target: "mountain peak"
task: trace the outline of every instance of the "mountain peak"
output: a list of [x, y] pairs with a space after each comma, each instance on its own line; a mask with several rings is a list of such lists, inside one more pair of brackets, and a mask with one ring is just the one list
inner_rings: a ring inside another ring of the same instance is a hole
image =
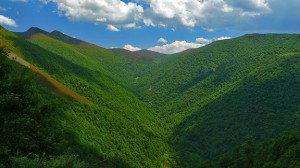
[[32, 27], [28, 29], [25, 33], [32, 36], [32, 35], [41, 34], [47, 35], [50, 33], [42, 29], [36, 27]]
[[36, 27], [32, 27], [30, 28], [25, 32], [16, 32], [16, 34], [17, 34], [24, 38], [29, 38], [35, 35], [40, 34], [48, 35], [50, 33], [46, 31]]
[[54, 38], [70, 44], [79, 44], [84, 42], [80, 40], [73, 37], [71, 37], [59, 31], [55, 30], [51, 32], [50, 35], [50, 36]]
[[50, 34], [53, 35], [65, 35], [65, 34], [57, 30], [52, 31]]

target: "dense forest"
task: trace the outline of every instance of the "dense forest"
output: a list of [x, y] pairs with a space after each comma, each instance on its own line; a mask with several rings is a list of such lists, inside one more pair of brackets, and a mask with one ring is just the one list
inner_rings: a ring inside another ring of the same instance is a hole
[[[49, 33], [37, 28], [32, 28], [27, 32], [15, 34], [0, 27], [0, 45], [1, 49], [0, 66], [0, 108], [1, 116], [0, 137], [0, 167], [137, 167], [215, 167], [230, 168], [249, 167], [288, 167], [295, 168], [300, 167], [300, 36], [293, 34], [252, 34], [229, 40], [218, 41], [204, 47], [172, 55], [163, 55], [146, 51], [136, 52], [105, 49], [83, 41], [69, 37], [57, 31]], [[8, 53], [13, 53], [25, 59], [67, 87], [89, 100], [88, 102], [81, 102], [56, 94], [41, 80], [41, 74], [33, 73], [30, 69], [7, 59]]]

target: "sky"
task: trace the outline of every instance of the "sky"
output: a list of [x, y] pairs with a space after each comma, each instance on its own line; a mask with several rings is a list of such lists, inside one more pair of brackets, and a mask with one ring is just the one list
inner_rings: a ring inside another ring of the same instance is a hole
[[0, 0], [0, 24], [9, 30], [19, 32], [23, 32], [32, 27], [38, 27], [50, 32], [56, 30], [60, 31], [70, 36], [87, 41], [106, 48], [122, 48], [133, 51], [141, 49], [148, 49], [159, 52], [170, 54], [180, 52], [190, 48], [196, 48], [204, 46], [214, 41], [228, 39], [251, 33], [300, 33], [300, 0], [188, 0]]

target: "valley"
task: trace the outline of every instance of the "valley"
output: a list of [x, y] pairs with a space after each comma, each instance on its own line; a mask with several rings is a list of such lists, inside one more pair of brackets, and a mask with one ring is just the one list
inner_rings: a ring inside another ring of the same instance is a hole
[[[25, 32], [14, 33], [0, 27], [0, 47], [26, 61], [25, 66], [29, 65], [32, 75], [36, 75], [36, 92], [44, 102], [52, 102], [55, 110], [51, 111], [51, 123], [55, 123], [55, 134], [59, 135], [52, 148], [48, 158], [52, 156], [71, 158], [71, 163], [84, 167], [192, 167], [266, 167], [299, 166], [300, 145], [300, 34], [248, 34], [234, 39], [217, 41], [202, 47], [168, 55], [147, 50], [129, 51], [122, 49], [107, 49], [69, 36], [58, 31], [48, 32], [35, 27]], [[11, 150], [6, 156], [14, 155], [13, 163], [18, 164], [16, 157]], [[23, 154], [26, 158], [31, 151], [26, 149]], [[32, 164], [28, 158], [21, 163]], [[10, 62], [14, 68], [21, 69], [18, 65]], [[0, 143], [0, 149], [8, 146]], [[45, 152], [39, 149], [36, 154]], [[51, 162], [50, 158], [43, 162]], [[6, 95], [3, 90], [0, 95]]]

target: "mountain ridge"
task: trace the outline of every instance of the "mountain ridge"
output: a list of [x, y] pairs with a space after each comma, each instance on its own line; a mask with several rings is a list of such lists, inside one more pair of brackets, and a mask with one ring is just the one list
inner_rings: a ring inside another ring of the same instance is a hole
[[[59, 40], [65, 42], [69, 44], [76, 45], [83, 45], [92, 46], [96, 47], [103, 48], [103, 47], [78, 39], [74, 37], [69, 36], [64, 33], [57, 30], [54, 30], [50, 32], [48, 32], [44, 30], [37, 27], [32, 27], [27, 30], [28, 31], [22, 32], [13, 32], [15, 33], [23, 38], [28, 39], [33, 36], [38, 34], [42, 34]], [[137, 51], [132, 51], [134, 52], [124, 49], [122, 50], [126, 50], [127, 53], [131, 53], [133, 56], [134, 57], [145, 57], [145, 58], [162, 56], [167, 55], [161, 53], [144, 49]], [[123, 49], [121, 48], [117, 48], [115, 49], [110, 49], [112, 50], [116, 50], [118, 51]]]

